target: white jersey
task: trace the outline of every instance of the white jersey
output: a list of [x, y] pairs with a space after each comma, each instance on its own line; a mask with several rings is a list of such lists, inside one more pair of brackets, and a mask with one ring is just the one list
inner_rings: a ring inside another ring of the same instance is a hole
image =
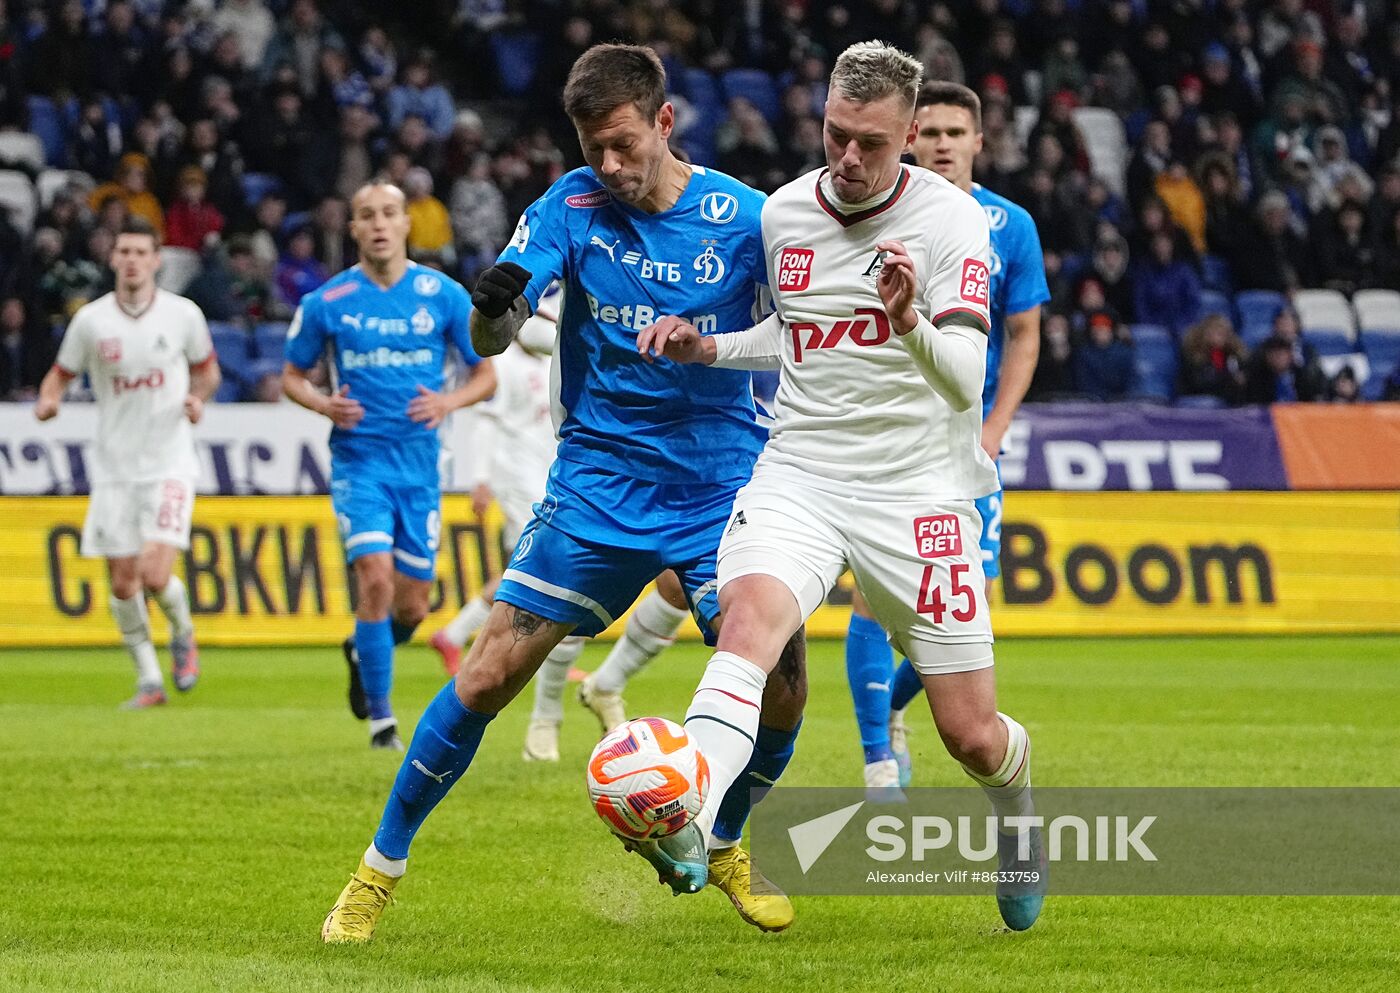
[[522, 503], [527, 507], [543, 497], [549, 469], [554, 459], [557, 442], [551, 411], [551, 356], [528, 353], [518, 342], [513, 342], [505, 351], [493, 358], [497, 382], [496, 392], [490, 400], [478, 407], [473, 452], [474, 484], [485, 482], [495, 490], [502, 503]]
[[769, 280], [781, 322], [770, 322], [770, 353], [780, 356], [781, 379], [776, 398], [775, 425], [758, 464], [785, 465], [842, 484], [871, 484], [890, 496], [921, 496], [941, 500], [974, 499], [997, 489], [995, 465], [980, 447], [981, 403], [959, 413], [927, 383], [898, 335], [894, 334], [875, 284], [884, 260], [874, 245], [887, 240], [902, 241], [914, 263], [919, 284], [914, 309], [933, 324], [960, 313], [966, 322], [988, 327], [989, 235], [985, 213], [975, 200], [935, 173], [906, 165], [892, 191], [844, 213], [823, 189], [824, 170], [814, 171], [780, 188], [763, 206], [762, 225]]
[[191, 426], [184, 413], [191, 366], [215, 360], [207, 323], [198, 306], [189, 300], [157, 288], [152, 305], [134, 318], [120, 308], [113, 292], [80, 308], [71, 320], [57, 354], [56, 365], [72, 375], [87, 373], [100, 411], [93, 465], [93, 483], [132, 483], [171, 479], [193, 480], [199, 474]]

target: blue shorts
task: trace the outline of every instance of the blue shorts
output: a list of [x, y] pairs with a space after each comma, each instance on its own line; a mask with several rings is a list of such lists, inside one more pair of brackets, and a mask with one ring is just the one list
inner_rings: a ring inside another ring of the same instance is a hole
[[331, 497], [347, 561], [351, 563], [364, 555], [391, 551], [397, 571], [418, 580], [432, 580], [435, 576], [435, 558], [440, 536], [440, 491], [435, 478], [428, 485], [381, 479], [359, 473], [347, 472], [338, 477], [333, 470]]
[[498, 588], [495, 598], [556, 622], [574, 624], [577, 636], [598, 635], [631, 606], [646, 585], [668, 567], [676, 572], [707, 644], [715, 644], [711, 623], [719, 612], [716, 584], [716, 553], [741, 481], [717, 484], [655, 483], [618, 476], [610, 471], [558, 459], [552, 467], [544, 499], [534, 507], [534, 517], [524, 530]]
[[1000, 558], [1002, 527], [1003, 499], [1003, 489], [999, 487], [995, 493], [976, 499], [975, 506], [982, 523], [980, 544], [984, 574], [988, 580], [998, 578], [1000, 574]]

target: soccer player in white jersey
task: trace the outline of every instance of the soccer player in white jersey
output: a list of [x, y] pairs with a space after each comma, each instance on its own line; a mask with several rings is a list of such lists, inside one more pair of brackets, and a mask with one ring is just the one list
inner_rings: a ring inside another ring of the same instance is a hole
[[193, 688], [199, 677], [198, 657], [186, 588], [172, 570], [176, 553], [188, 547], [198, 467], [191, 432], [221, 380], [205, 317], [193, 302], [156, 287], [155, 277], [160, 265], [159, 240], [153, 227], [142, 219], [129, 219], [119, 232], [109, 261], [116, 274], [116, 289], [79, 309], [70, 322], [53, 366], [42, 382], [34, 411], [41, 422], [57, 415], [68, 383], [87, 372], [100, 414], [93, 460], [93, 484], [80, 548], [84, 556], [106, 558], [111, 588], [110, 607], [137, 671], [137, 693], [124, 706], [142, 710], [168, 701], [150, 632], [145, 594], [153, 596], [170, 624], [173, 683], [183, 693]]
[[[712, 783], [705, 807], [685, 830], [709, 835], [722, 797], [751, 756], [765, 683], [786, 640], [821, 603], [848, 566], [878, 621], [920, 673], [938, 731], [949, 751], [985, 790], [999, 818], [1030, 814], [1029, 740], [1023, 726], [996, 710], [992, 644], [973, 501], [997, 488], [994, 465], [979, 443], [988, 328], [989, 238], [987, 218], [976, 201], [937, 174], [898, 161], [917, 136], [914, 108], [921, 70], [918, 61], [882, 43], [867, 41], [842, 52], [832, 73], [824, 126], [827, 165], [777, 190], [762, 209], [763, 240], [777, 312], [748, 331], [704, 337], [681, 318], [666, 317], [637, 335], [642, 353], [730, 368], [781, 365], [775, 425], [749, 483], [738, 494], [719, 548], [718, 582], [726, 623], [687, 714], [686, 726], [709, 763]], [[1017, 859], [1020, 836], [1014, 829], [1000, 835], [999, 868], [1024, 871], [1035, 883], [998, 883], [997, 904], [1009, 928], [1028, 929], [1040, 913], [1045, 877], [1038, 830], [1028, 831], [1027, 859]]]

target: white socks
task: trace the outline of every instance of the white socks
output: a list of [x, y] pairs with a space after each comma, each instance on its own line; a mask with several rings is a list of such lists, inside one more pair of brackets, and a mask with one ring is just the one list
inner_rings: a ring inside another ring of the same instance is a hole
[[492, 604], [479, 596], [464, 605], [458, 613], [443, 629], [446, 639], [451, 643], [459, 647], [464, 646], [469, 638], [483, 626], [490, 612]]
[[172, 635], [179, 637], [188, 636], [193, 632], [191, 613], [185, 585], [178, 577], [172, 575], [164, 589], [155, 595], [155, 599], [170, 624]]
[[694, 695], [685, 720], [686, 730], [707, 760], [711, 777], [706, 801], [697, 821], [702, 834], [708, 839], [723, 798], [749, 761], [758, 729], [762, 697], [767, 675], [760, 667], [732, 653], [718, 651], [710, 660]]
[[964, 767], [970, 776], [981, 784], [999, 820], [1014, 816], [1031, 816], [1034, 811], [1030, 786], [1030, 744], [1027, 732], [1019, 723], [1004, 714], [997, 714], [1008, 730], [1008, 742], [1006, 754], [1000, 767], [991, 775], [981, 776]]
[[138, 685], [142, 688], [160, 688], [163, 684], [162, 675], [157, 662], [156, 652], [150, 638], [149, 625], [144, 590], [127, 599], [119, 599], [112, 595], [109, 600], [110, 607], [122, 637], [136, 667]]
[[563, 696], [567, 681], [568, 672], [583, 650], [585, 638], [569, 636], [562, 641], [548, 655], [535, 676], [535, 694], [532, 720], [560, 724], [563, 719]]
[[406, 871], [406, 859], [389, 859], [381, 853], [372, 843], [364, 854], [364, 862], [371, 868], [385, 875], [395, 878], [403, 876]]
[[672, 606], [654, 589], [643, 600], [627, 620], [623, 634], [592, 678], [591, 685], [600, 692], [621, 693], [631, 677], [674, 641], [676, 631], [689, 612]]

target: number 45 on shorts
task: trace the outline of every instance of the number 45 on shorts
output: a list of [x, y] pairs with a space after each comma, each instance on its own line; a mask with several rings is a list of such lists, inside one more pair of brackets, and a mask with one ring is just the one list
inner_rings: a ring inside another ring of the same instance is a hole
[[[977, 604], [974, 588], [965, 580], [971, 566], [965, 562], [953, 562], [948, 565], [949, 590], [946, 600], [941, 580], [943, 571], [942, 563], [924, 565], [916, 608], [919, 613], [931, 615], [934, 624], [941, 624], [950, 601], [963, 600], [962, 606], [952, 606], [951, 615], [956, 622], [968, 622], [976, 616]], [[962, 536], [957, 517], [951, 514], [917, 517], [912, 524], [919, 557], [932, 560], [962, 557], [963, 547]]]

